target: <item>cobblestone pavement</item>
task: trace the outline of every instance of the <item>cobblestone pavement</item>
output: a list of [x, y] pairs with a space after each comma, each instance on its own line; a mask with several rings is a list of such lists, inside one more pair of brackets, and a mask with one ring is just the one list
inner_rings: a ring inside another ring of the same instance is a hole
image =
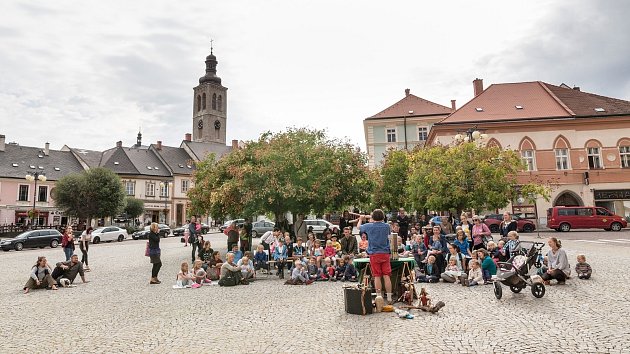
[[[505, 288], [503, 300], [496, 300], [491, 285], [468, 288], [450, 284], [430, 284], [425, 287], [435, 301], [442, 300], [447, 306], [436, 315], [417, 312], [414, 320], [401, 320], [390, 312], [364, 316], [349, 315], [344, 312], [342, 283], [318, 283], [308, 286], [286, 286], [276, 277], [261, 279], [248, 286], [225, 288], [206, 286], [199, 289], [175, 290], [171, 288], [181, 260], [190, 260], [190, 247], [185, 248], [175, 236], [162, 241], [164, 265], [160, 273], [161, 285], [149, 285], [150, 265], [144, 254], [145, 240], [95, 245], [89, 249], [93, 272], [87, 273], [89, 283], [55, 291], [38, 290], [22, 296], [21, 289], [38, 255], [45, 255], [52, 263], [64, 257], [60, 248], [0, 253], [2, 267], [0, 297], [1, 353], [36, 352], [129, 352], [162, 353], [195, 351], [232, 353], [253, 352], [265, 353], [282, 352], [359, 352], [370, 353], [393, 352], [522, 352], [613, 353], [630, 352], [630, 313], [627, 276], [630, 263], [628, 256], [629, 230], [619, 233], [584, 233], [563, 243], [573, 265], [576, 253], [586, 253], [595, 271], [592, 280], [584, 281], [573, 278], [563, 286], [550, 286], [542, 299], [535, 299], [528, 289], [517, 295]], [[225, 236], [220, 233], [208, 236], [217, 250], [225, 247]], [[595, 243], [579, 241], [588, 238], [620, 241]], [[536, 235], [527, 235], [523, 239], [532, 239]], [[566, 234], [543, 234], [562, 237]]]

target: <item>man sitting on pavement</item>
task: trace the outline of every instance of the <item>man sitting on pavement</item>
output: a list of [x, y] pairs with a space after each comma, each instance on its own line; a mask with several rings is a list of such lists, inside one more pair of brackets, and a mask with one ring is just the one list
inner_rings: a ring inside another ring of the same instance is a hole
[[344, 237], [340, 240], [341, 247], [341, 251], [343, 255], [353, 255], [357, 254], [358, 250], [358, 246], [356, 238], [352, 233], [352, 227], [345, 227], [343, 231]]
[[80, 275], [83, 283], [89, 282], [86, 280], [82, 263], [80, 263], [76, 254], [73, 254], [68, 262], [58, 262], [55, 268], [52, 273], [52, 276], [59, 285], [66, 287], [73, 283], [77, 275]]

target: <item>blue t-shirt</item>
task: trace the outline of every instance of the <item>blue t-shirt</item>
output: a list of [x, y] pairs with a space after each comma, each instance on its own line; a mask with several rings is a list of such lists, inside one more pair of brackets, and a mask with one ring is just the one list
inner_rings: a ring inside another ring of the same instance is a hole
[[361, 225], [360, 229], [360, 233], [366, 232], [369, 238], [367, 253], [370, 254], [390, 254], [390, 245], [389, 241], [390, 229], [390, 225], [383, 222], [372, 222], [365, 224]]

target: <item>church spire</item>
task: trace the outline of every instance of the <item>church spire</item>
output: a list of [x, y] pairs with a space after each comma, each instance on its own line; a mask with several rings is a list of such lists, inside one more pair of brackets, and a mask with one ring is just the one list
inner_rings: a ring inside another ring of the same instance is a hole
[[206, 74], [198, 80], [200, 84], [207, 83], [212, 83], [216, 84], [221, 85], [221, 77], [216, 76], [217, 70], [217, 66], [218, 62], [216, 58], [213, 53], [213, 40], [211, 40], [211, 53], [207, 56], [205, 61], [206, 65]]

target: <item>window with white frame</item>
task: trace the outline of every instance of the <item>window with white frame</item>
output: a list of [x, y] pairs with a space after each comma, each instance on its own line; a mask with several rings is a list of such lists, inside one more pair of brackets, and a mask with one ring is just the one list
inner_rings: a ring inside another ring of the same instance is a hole
[[135, 195], [135, 182], [133, 181], [126, 181], [125, 184], [126, 195], [131, 196]]
[[534, 151], [534, 150], [529, 149], [527, 150], [521, 150], [522, 160], [526, 166], [526, 171], [533, 171], [535, 170]]
[[146, 182], [146, 188], [145, 195], [148, 197], [155, 197], [155, 183], [153, 182]]
[[427, 141], [428, 131], [427, 127], [419, 127], [418, 130], [418, 136], [420, 141]]
[[589, 169], [601, 169], [602, 167], [600, 152], [600, 148], [598, 147], [589, 147], [591, 148], [587, 148], [587, 153], [588, 159]]
[[387, 128], [386, 131], [387, 142], [390, 143], [396, 142], [396, 129], [394, 128]]
[[160, 183], [160, 196], [163, 197], [168, 197], [168, 183]]
[[189, 180], [182, 180], [181, 183], [181, 192], [186, 194], [189, 188]]
[[630, 168], [630, 146], [620, 146], [619, 149], [620, 153], [621, 167], [624, 168]]
[[18, 201], [28, 201], [29, 190], [29, 186], [27, 185], [21, 185], [19, 186], [18, 195]]
[[555, 149], [556, 166], [557, 170], [568, 170], [569, 168], [569, 162], [568, 149], [564, 148], [565, 149]]
[[39, 186], [38, 195], [38, 201], [41, 202], [47, 202], [48, 200], [48, 186]]

